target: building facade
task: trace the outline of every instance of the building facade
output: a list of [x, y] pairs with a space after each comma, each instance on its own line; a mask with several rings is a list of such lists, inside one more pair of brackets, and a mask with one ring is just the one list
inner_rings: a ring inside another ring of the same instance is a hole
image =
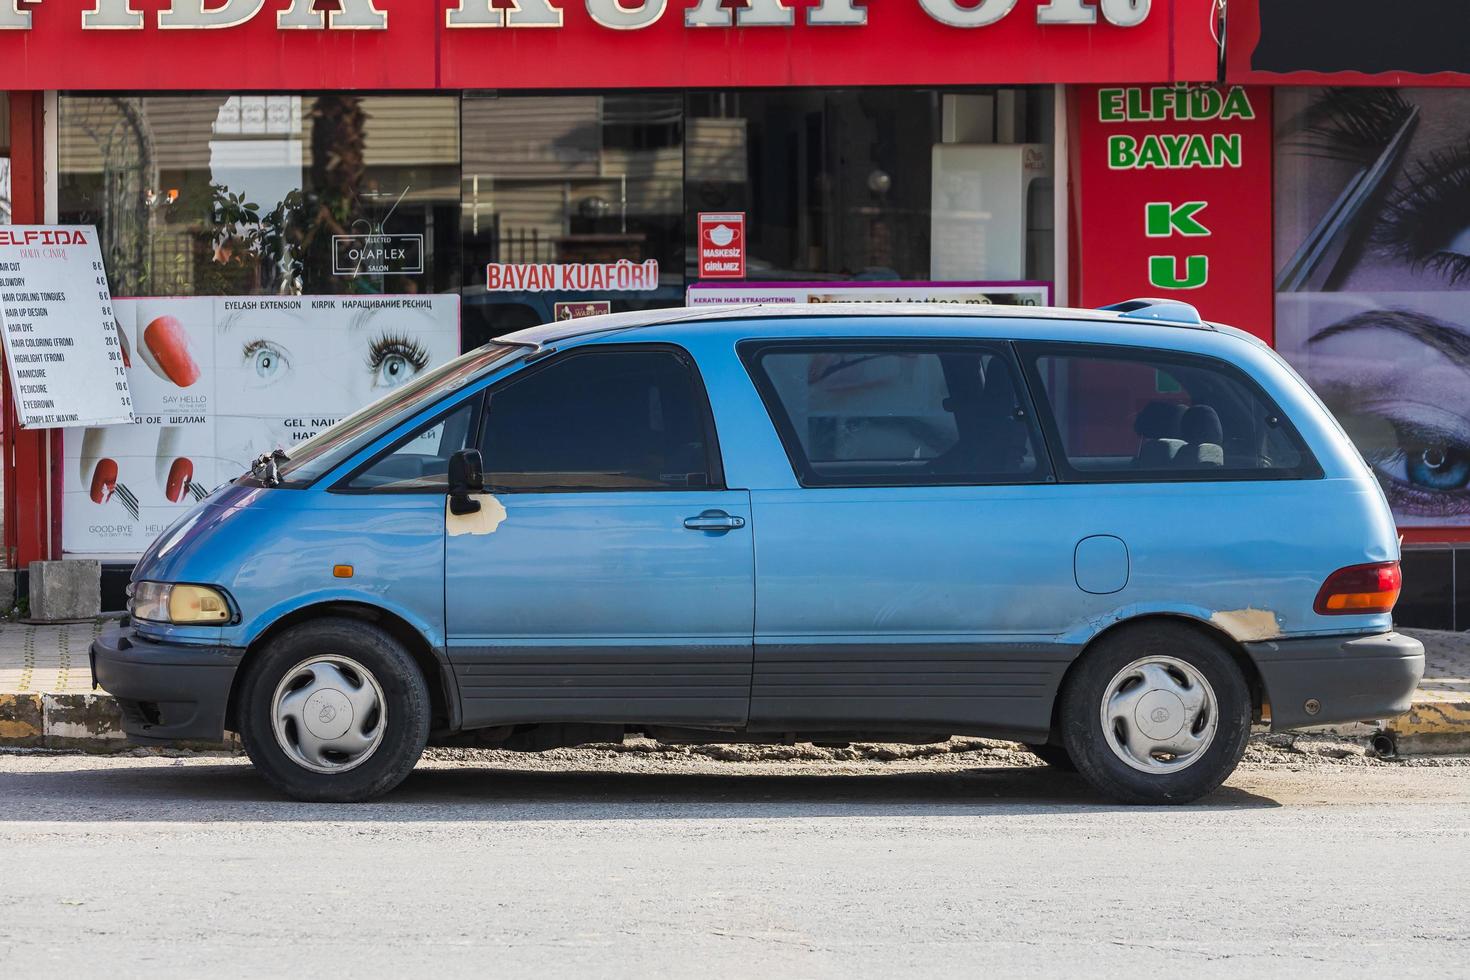
[[[114, 605], [131, 559], [188, 503], [276, 445], [289, 446], [429, 366], [509, 331], [558, 317], [669, 306], [722, 297], [846, 299], [868, 296], [1098, 305], [1137, 295], [1175, 295], [1276, 345], [1324, 393], [1376, 468], [1412, 545], [1404, 613], [1429, 625], [1456, 625], [1455, 541], [1470, 540], [1470, 513], [1453, 502], [1470, 482], [1470, 441], [1454, 442], [1470, 417], [1452, 406], [1469, 389], [1453, 370], [1459, 266], [1448, 210], [1428, 195], [1456, 190], [1457, 90], [1418, 88], [1417, 75], [1343, 74], [1352, 40], [1297, 49], [1280, 41], [1302, 4], [1233, 2], [1228, 32], [1213, 0], [226, 0], [0, 0], [0, 78], [6, 91], [11, 222], [97, 226], [138, 420], [132, 427], [20, 430], [7, 380], [5, 545], [10, 564], [66, 554], [105, 561]], [[1315, 38], [1354, 20], [1321, 4]], [[1120, 414], [1159, 393], [1119, 391]], [[1409, 408], [1431, 384], [1440, 392], [1417, 414]]]

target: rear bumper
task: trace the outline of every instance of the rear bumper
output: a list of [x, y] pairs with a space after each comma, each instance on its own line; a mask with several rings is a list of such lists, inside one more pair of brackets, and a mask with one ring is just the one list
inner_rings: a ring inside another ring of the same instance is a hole
[[[1382, 719], [1407, 712], [1424, 670], [1424, 647], [1418, 640], [1393, 632], [1372, 635], [1298, 638], [1244, 644], [1246, 649], [1260, 671], [1271, 712], [1271, 728], [1276, 730]], [[1309, 711], [1309, 702], [1316, 702], [1317, 711]]]
[[123, 716], [123, 728], [131, 741], [154, 744], [178, 741], [217, 741], [222, 738], [230, 690], [244, 650], [232, 647], [199, 647], [158, 643], [139, 637], [132, 628], [104, 632], [91, 646], [92, 675], [98, 684], [117, 699]]

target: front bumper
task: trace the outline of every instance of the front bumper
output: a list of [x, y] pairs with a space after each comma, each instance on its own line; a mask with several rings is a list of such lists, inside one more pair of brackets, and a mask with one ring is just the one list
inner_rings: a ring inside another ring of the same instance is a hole
[[222, 738], [231, 686], [245, 650], [226, 646], [191, 646], [160, 643], [140, 637], [131, 627], [103, 633], [91, 646], [92, 673], [96, 683], [117, 699], [123, 715], [123, 728], [131, 741], [155, 744], [176, 741], [217, 741]]
[[1392, 632], [1373, 635], [1293, 638], [1244, 644], [1260, 672], [1270, 708], [1272, 730], [1278, 730], [1388, 718], [1407, 712], [1424, 670], [1424, 649], [1421, 641]]

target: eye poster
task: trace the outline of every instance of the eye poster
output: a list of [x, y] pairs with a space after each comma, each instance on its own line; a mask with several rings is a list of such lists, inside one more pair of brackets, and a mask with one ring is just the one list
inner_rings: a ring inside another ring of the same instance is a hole
[[1334, 412], [1374, 471], [1401, 527], [1470, 526], [1470, 304], [1465, 297], [1470, 285], [1470, 93], [1463, 89], [1281, 88], [1276, 90], [1275, 177], [1276, 345]]
[[114, 303], [135, 414], [134, 424], [68, 429], [65, 435], [63, 549], [69, 555], [135, 558], [182, 512], [220, 485], [246, 472], [252, 459], [277, 448], [285, 450], [459, 353], [459, 297], [453, 295], [337, 296], [122, 299]]

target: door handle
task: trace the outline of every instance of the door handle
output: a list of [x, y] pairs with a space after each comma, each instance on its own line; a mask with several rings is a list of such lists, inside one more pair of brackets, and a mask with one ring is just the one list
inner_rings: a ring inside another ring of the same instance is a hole
[[745, 527], [745, 518], [732, 515], [720, 510], [707, 510], [699, 515], [684, 520], [684, 527], [691, 530], [711, 532], [724, 532]]

